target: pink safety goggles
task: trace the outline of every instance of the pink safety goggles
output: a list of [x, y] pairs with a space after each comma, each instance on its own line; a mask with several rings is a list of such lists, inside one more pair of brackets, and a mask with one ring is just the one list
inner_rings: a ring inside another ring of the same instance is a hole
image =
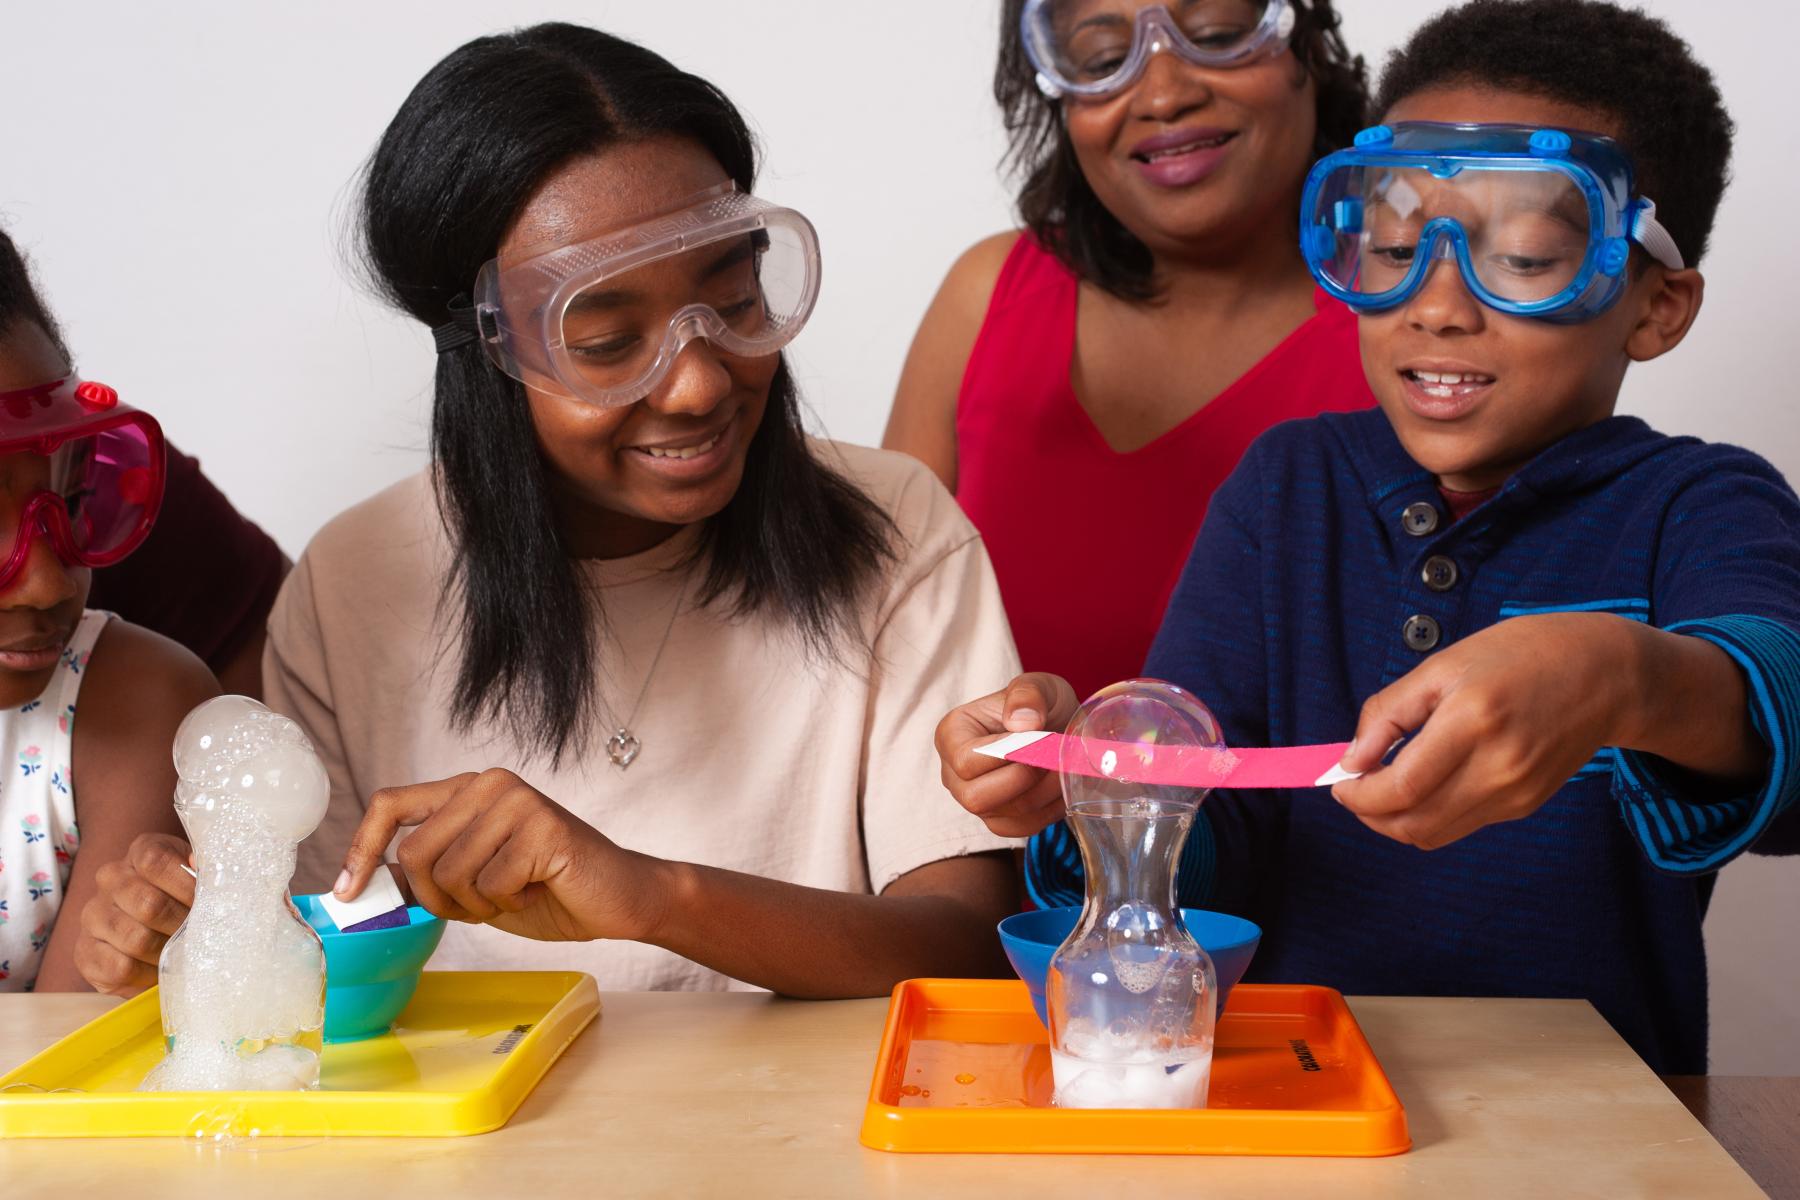
[[[0, 393], [0, 457], [33, 454], [49, 461], [43, 483], [25, 499], [15, 518], [10, 549], [0, 570], [0, 591], [12, 584], [24, 566], [33, 539], [41, 533], [66, 565], [95, 568], [120, 562], [142, 543], [152, 527], [162, 499], [165, 477], [165, 449], [161, 428], [151, 416], [119, 402], [117, 392], [106, 385], [72, 376], [49, 384]], [[4, 514], [0, 514], [0, 537], [4, 536]]]

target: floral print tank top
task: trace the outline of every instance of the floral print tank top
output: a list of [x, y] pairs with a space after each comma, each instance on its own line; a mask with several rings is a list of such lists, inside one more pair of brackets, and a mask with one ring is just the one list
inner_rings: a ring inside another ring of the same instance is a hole
[[78, 692], [92, 649], [111, 617], [103, 611], [86, 611], [42, 695], [22, 706], [0, 712], [0, 814], [0, 991], [30, 991], [59, 911], [79, 841], [71, 753]]

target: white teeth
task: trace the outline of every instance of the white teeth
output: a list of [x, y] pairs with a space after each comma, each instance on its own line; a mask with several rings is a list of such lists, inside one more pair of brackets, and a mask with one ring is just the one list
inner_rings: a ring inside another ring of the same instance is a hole
[[1148, 161], [1155, 161], [1162, 158], [1182, 155], [1196, 150], [1215, 147], [1224, 143], [1226, 136], [1220, 136], [1214, 138], [1201, 140], [1165, 149], [1150, 152], [1143, 157]]
[[681, 460], [691, 459], [707, 453], [717, 445], [721, 435], [716, 435], [706, 442], [698, 445], [680, 448], [640, 447], [643, 451], [652, 457]]
[[1456, 385], [1466, 383], [1473, 384], [1492, 383], [1492, 377], [1473, 373], [1437, 372], [1414, 370], [1410, 372], [1419, 382], [1427, 384]]

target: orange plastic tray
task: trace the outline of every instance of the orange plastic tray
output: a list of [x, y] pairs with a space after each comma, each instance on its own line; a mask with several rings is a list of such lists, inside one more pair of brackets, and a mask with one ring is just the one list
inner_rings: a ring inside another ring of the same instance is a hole
[[893, 993], [861, 1133], [861, 1144], [880, 1150], [919, 1152], [1218, 1154], [1383, 1157], [1410, 1148], [1404, 1110], [1340, 993], [1325, 987], [1241, 984], [1234, 988], [1217, 1030], [1208, 1108], [1179, 1110], [1073, 1110], [1048, 1107], [1052, 1088], [1047, 1034], [1019, 981], [919, 980], [903, 981]]

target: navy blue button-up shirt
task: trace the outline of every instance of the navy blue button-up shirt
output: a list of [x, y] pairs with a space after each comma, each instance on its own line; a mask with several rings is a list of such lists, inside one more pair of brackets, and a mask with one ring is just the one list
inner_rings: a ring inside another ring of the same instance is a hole
[[[1321, 789], [1215, 793], [1206, 800], [1180, 865], [1180, 903], [1241, 913], [1266, 931], [1250, 979], [1326, 984], [1350, 993], [1588, 998], [1659, 1072], [1704, 1072], [1707, 980], [1701, 924], [1716, 869], [1739, 852], [1800, 850], [1800, 573], [1800, 501], [1769, 463], [1744, 450], [1658, 434], [1636, 418], [1612, 417], [1548, 448], [1464, 519], [1452, 522], [1431, 476], [1408, 457], [1378, 410], [1287, 423], [1262, 436], [1215, 497], [1144, 671], [1185, 686], [1213, 707], [1230, 745], [1305, 745], [1349, 739], [1364, 700], [1446, 646], [1509, 617], [1542, 612], [1597, 611], [1714, 641], [1746, 671], [1755, 726], [1771, 748], [1768, 773], [1753, 791], [1732, 795], [1660, 759], [1605, 749], [1528, 819], [1488, 827], [1439, 851], [1423, 852], [1372, 832]], [[1080, 859], [1065, 826], [1038, 835], [1027, 852], [1028, 887], [1040, 906], [1081, 901]], [[1425, 562], [1436, 557], [1455, 563], [1455, 582], [1439, 591], [1426, 584]], [[1401, 515], [1418, 504], [1440, 513], [1429, 533], [1410, 532]]]

